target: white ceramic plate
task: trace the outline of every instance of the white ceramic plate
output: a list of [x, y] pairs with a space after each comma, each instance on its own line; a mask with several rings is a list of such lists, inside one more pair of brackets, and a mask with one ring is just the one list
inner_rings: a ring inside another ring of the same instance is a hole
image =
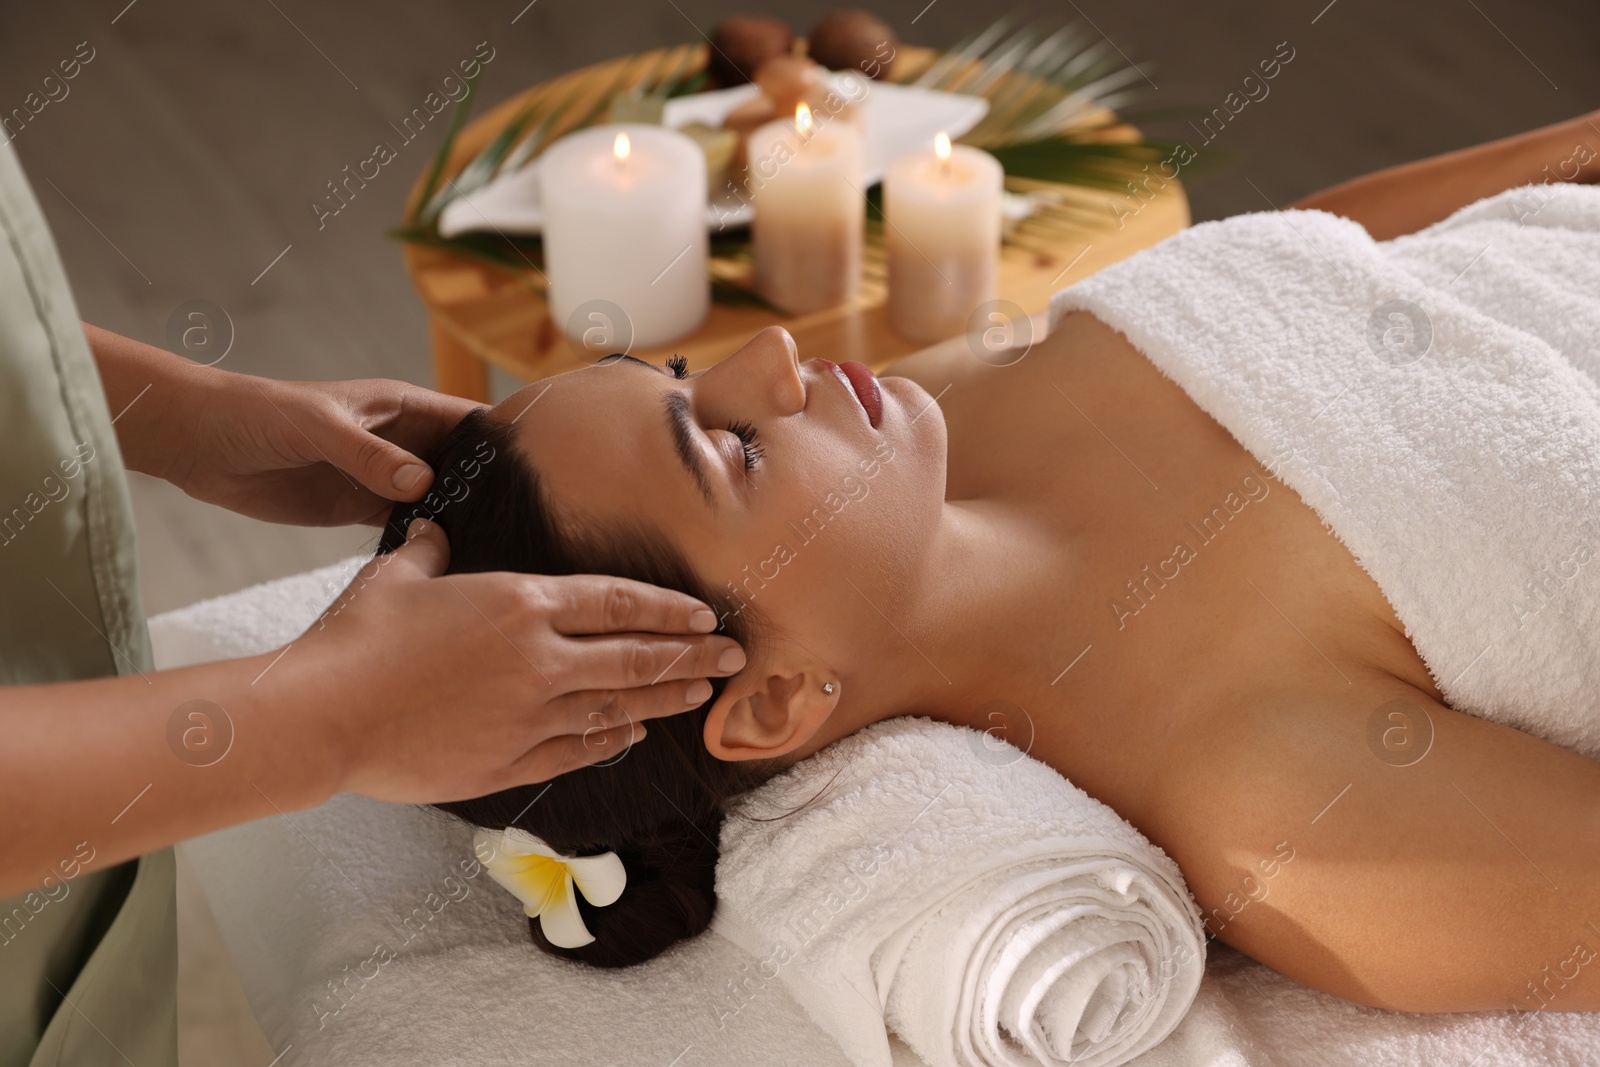
[[[864, 125], [864, 180], [867, 187], [880, 181], [891, 160], [907, 152], [926, 148], [941, 129], [955, 139], [973, 128], [988, 111], [987, 99], [910, 86], [868, 81], [868, 91], [860, 106]], [[446, 238], [473, 231], [497, 230], [504, 233], [533, 234], [542, 231], [537, 158], [519, 170], [499, 176], [481, 188], [446, 205], [439, 218], [439, 233]], [[695, 121], [718, 128], [731, 109], [760, 92], [753, 84], [673, 98], [665, 104], [664, 125], [677, 128]], [[721, 201], [708, 205], [707, 224], [711, 228], [748, 223], [754, 214], [750, 205], [729, 191]]]

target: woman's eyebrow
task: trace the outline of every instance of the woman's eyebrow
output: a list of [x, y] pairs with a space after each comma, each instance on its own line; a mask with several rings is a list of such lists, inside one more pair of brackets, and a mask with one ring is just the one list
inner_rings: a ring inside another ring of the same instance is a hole
[[658, 372], [662, 369], [656, 365], [625, 353], [612, 353], [597, 360], [595, 365], [604, 365], [613, 361], [621, 360], [646, 367]]
[[[667, 424], [680, 460], [697, 485], [709, 508], [715, 513], [716, 505], [709, 477], [700, 450], [694, 446], [693, 419], [686, 394], [679, 390], [671, 390], [666, 394], [665, 409]], [[659, 372], [659, 367], [625, 353], [613, 353], [596, 361], [596, 366], [619, 360], [639, 365]]]
[[695, 447], [693, 432], [693, 420], [688, 399], [684, 391], [675, 389], [667, 392], [665, 400], [665, 411], [667, 423], [678, 455], [685, 468], [696, 482], [707, 505], [712, 511], [716, 511], [716, 505], [708, 474], [700, 450]]

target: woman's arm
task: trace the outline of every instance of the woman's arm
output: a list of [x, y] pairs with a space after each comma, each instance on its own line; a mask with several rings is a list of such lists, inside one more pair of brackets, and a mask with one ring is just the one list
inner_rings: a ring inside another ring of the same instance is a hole
[[1300, 693], [1247, 707], [1193, 731], [1189, 746], [1175, 746], [1155, 802], [1161, 826], [1149, 837], [1173, 856], [1200, 904], [1208, 932], [1262, 963], [1321, 991], [1374, 1007], [1419, 1013], [1494, 1010], [1600, 1011], [1600, 764], [1519, 730], [1455, 711], [1401, 682], [1361, 682], [1320, 697]]
[[1375, 239], [1385, 240], [1419, 230], [1482, 198], [1524, 184], [1550, 182], [1594, 182], [1600, 179], [1600, 110], [1570, 120], [1506, 138], [1393, 167], [1332, 186], [1290, 205], [1299, 209], [1319, 209], [1360, 222]]

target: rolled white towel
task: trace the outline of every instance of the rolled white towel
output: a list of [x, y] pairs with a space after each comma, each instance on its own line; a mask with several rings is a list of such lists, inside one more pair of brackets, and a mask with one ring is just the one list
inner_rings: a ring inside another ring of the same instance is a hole
[[721, 1014], [734, 1013], [768, 981], [780, 980], [858, 1067], [890, 1067], [889, 1027], [933, 1067], [1060, 1064], [1114, 1067], [1155, 1046], [1179, 1024], [1200, 986], [1205, 952], [1201, 915], [1174, 862], [1128, 823], [1043, 764], [983, 733], [920, 719], [893, 719], [844, 739], [754, 792], [725, 823], [717, 879], [719, 905], [714, 927], [761, 960], [757, 973], [730, 985]]

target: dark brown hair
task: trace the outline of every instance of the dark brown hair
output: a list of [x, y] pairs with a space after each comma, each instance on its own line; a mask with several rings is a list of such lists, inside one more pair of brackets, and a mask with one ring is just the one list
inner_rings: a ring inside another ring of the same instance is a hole
[[[651, 959], [676, 941], [699, 934], [710, 922], [715, 906], [714, 879], [720, 829], [728, 802], [781, 771], [779, 763], [727, 762], [710, 755], [701, 736], [708, 710], [726, 686], [725, 679], [712, 678], [712, 698], [695, 710], [650, 722], [647, 738], [610, 762], [569, 772], [549, 782], [436, 806], [476, 826], [492, 829], [517, 826], [566, 854], [589, 855], [615, 851], [627, 870], [627, 887], [617, 902], [599, 909], [578, 896], [578, 908], [595, 941], [578, 949], [557, 948], [544, 939], [536, 918], [528, 922], [534, 941], [549, 954], [617, 968]], [[479, 408], [470, 413], [424, 457], [437, 473], [432, 491], [419, 503], [394, 506], [376, 551], [383, 555], [403, 543], [408, 522], [419, 516], [438, 522], [450, 540], [450, 573], [502, 571], [548, 574], [592, 573], [618, 575], [685, 592], [711, 605], [720, 619], [719, 629], [754, 654], [757, 624], [748, 606], [738, 613], [704, 584], [670, 542], [648, 530], [601, 531], [559, 521], [531, 461], [516, 444], [514, 428]]]

